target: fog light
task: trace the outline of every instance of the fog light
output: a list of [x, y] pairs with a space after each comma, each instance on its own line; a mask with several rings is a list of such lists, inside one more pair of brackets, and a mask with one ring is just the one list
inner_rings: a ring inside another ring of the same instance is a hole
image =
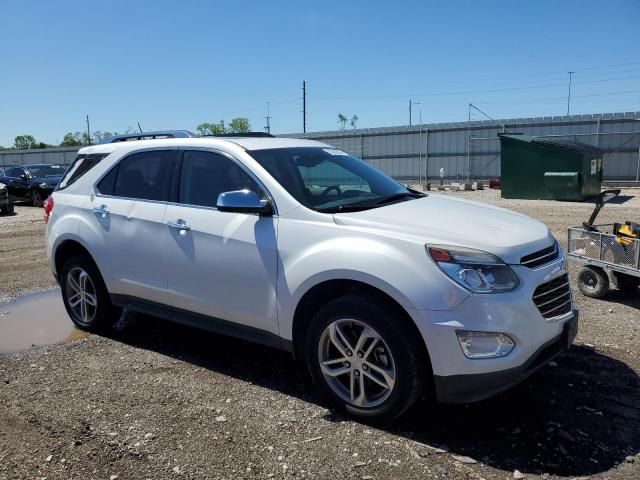
[[458, 340], [464, 354], [467, 358], [474, 359], [503, 357], [509, 354], [515, 346], [515, 342], [508, 336], [502, 333], [457, 330], [456, 333]]

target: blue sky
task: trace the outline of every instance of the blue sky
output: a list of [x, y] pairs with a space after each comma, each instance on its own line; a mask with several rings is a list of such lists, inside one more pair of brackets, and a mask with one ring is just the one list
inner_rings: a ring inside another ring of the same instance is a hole
[[640, 110], [640, 0], [578, 1], [338, 1], [174, 1], [96, 0], [70, 1], [0, 0], [0, 145], [12, 145], [15, 135], [31, 133], [40, 141], [59, 142], [67, 131], [83, 130], [85, 114], [90, 116], [93, 130], [121, 131], [140, 122], [145, 130], [176, 128], [194, 129], [199, 123], [247, 115], [255, 131], [264, 129], [267, 100], [271, 104], [272, 128], [275, 133], [301, 132], [301, 82], [307, 80], [307, 131], [337, 129], [337, 113], [359, 116], [359, 128], [407, 124], [409, 98], [422, 103], [414, 108], [414, 124], [422, 108], [422, 122], [465, 121], [470, 101], [494, 117], [563, 115], [566, 111], [567, 71], [574, 70], [571, 113], [584, 113]]

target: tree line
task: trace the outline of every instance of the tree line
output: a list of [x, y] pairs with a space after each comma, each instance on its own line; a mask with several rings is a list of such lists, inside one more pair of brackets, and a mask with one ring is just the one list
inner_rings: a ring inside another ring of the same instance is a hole
[[[0, 150], [22, 149], [41, 149], [57, 147], [80, 147], [99, 142], [103, 139], [109, 137], [119, 135], [119, 132], [103, 131], [97, 130], [90, 134], [87, 132], [69, 132], [65, 134], [62, 141], [57, 145], [48, 144], [37, 140], [32, 134], [25, 134], [16, 136], [13, 145], [9, 147], [0, 146]], [[205, 122], [198, 125], [195, 129], [202, 135], [216, 135], [228, 133], [243, 133], [251, 131], [251, 126], [249, 120], [245, 117], [238, 117], [229, 121], [227, 125], [222, 121], [219, 123], [209, 123]], [[135, 132], [134, 128], [130, 127], [122, 133], [127, 134]]]

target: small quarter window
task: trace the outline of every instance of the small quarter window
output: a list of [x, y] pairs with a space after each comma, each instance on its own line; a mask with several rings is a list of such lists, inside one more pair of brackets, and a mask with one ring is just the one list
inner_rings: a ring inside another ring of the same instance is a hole
[[96, 165], [108, 154], [93, 154], [91, 155], [79, 155], [67, 169], [62, 179], [58, 185], [56, 190], [61, 190], [66, 188], [74, 183]]

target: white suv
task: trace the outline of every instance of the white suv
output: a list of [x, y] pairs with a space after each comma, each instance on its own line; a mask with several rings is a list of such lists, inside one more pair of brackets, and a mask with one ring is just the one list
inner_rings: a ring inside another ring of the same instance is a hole
[[467, 200], [412, 191], [358, 159], [316, 140], [258, 137], [172, 138], [113, 143], [83, 148], [45, 207], [48, 255], [70, 317], [81, 329], [96, 330], [113, 324], [123, 307], [287, 350], [304, 360], [318, 388], [352, 415], [387, 421], [403, 413], [423, 394], [444, 402], [461, 403], [482, 400], [517, 383], [571, 345], [578, 327], [563, 253], [545, 225], [524, 215]]

